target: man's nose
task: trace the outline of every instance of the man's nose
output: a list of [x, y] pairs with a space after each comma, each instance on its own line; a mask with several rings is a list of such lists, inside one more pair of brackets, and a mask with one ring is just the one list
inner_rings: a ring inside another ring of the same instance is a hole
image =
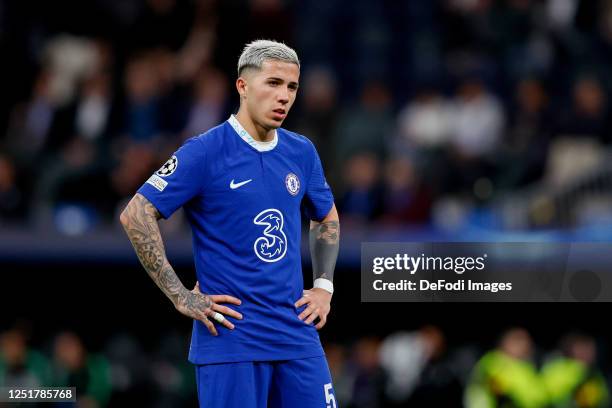
[[289, 92], [287, 88], [283, 88], [279, 93], [277, 96], [278, 101], [281, 103], [285, 104], [289, 102]]

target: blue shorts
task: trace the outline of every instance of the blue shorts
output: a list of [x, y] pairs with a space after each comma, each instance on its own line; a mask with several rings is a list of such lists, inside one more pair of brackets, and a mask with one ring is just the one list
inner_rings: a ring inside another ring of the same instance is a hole
[[213, 408], [217, 407], [230, 408], [316, 408], [337, 408], [330, 373], [325, 356], [283, 361], [259, 362], [247, 362], [216, 364], [196, 365], [196, 376], [200, 408]]

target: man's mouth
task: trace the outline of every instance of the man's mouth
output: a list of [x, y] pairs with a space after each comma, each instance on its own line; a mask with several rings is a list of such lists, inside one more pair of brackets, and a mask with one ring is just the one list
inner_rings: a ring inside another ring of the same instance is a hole
[[275, 118], [282, 119], [286, 116], [286, 110], [282, 109], [275, 109], [274, 111], [273, 109], [274, 116]]

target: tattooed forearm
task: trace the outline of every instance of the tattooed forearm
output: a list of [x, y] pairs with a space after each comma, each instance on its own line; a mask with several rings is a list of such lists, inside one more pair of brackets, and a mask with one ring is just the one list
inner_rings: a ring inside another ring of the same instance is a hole
[[176, 306], [188, 304], [193, 307], [200, 306], [210, 307], [210, 298], [206, 295], [198, 296], [185, 288], [169, 263], [166, 256], [164, 246], [157, 221], [162, 217], [155, 207], [142, 195], [136, 194], [127, 206], [121, 215], [121, 222], [130, 240], [141, 263], [149, 275], [157, 285]]
[[165, 250], [159, 229], [158, 222], [160, 215], [156, 208], [142, 195], [137, 194], [126, 207], [121, 218], [123, 226], [130, 240], [141, 263], [147, 272], [164, 293], [175, 303], [181, 290], [185, 289], [166, 259]]
[[335, 220], [325, 220], [321, 222], [312, 222], [310, 230], [310, 248], [312, 261], [313, 279], [324, 278], [333, 281], [333, 275], [339, 249], [339, 221]]

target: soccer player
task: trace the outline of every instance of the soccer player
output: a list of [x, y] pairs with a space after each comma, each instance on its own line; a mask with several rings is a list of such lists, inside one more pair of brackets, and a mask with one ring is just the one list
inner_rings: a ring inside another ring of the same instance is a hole
[[[300, 63], [294, 50], [281, 43], [259, 40], [246, 45], [239, 59], [236, 87], [240, 97], [240, 109], [225, 122], [201, 135], [190, 139], [140, 188], [121, 215], [121, 221], [144, 268], [180, 313], [194, 319], [189, 359], [196, 367], [199, 400], [202, 407], [336, 407], [330, 374], [317, 332], [326, 324], [333, 290], [332, 280], [339, 246], [339, 218], [317, 152], [309, 139], [280, 127], [293, 104], [298, 90]], [[192, 228], [197, 284], [191, 291], [184, 287], [167, 260], [157, 220], [167, 218], [182, 205]], [[301, 268], [301, 209], [310, 219], [310, 245], [314, 279], [313, 289], [304, 290]]]

